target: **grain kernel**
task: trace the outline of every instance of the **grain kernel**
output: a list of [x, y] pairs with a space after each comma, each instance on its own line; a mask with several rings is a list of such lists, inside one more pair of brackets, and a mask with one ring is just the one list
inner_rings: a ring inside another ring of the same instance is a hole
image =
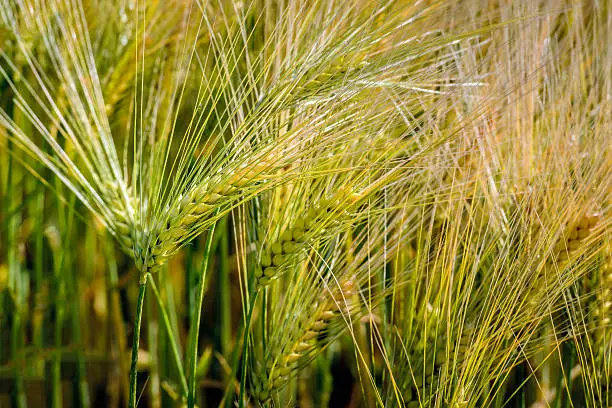
[[283, 252], [289, 254], [291, 254], [297, 252], [297, 246], [292, 242], [284, 242], [283, 245]]
[[334, 312], [329, 310], [324, 310], [326, 311], [321, 312], [320, 317], [324, 320], [330, 320], [334, 318], [335, 317], [335, 313]]
[[303, 229], [305, 224], [304, 225], [304, 220], [300, 218], [295, 221], [293, 225], [294, 229]]
[[287, 363], [287, 365], [291, 364], [297, 361], [302, 357], [300, 354], [296, 353], [289, 353], [291, 354], [287, 355], [285, 359]]
[[312, 347], [309, 343], [303, 342], [301, 342], [296, 345], [295, 350], [300, 353], [303, 352], [304, 352], [312, 348]]
[[327, 326], [327, 323], [321, 320], [319, 320], [313, 323], [315, 324], [312, 325], [312, 329], [316, 331], [320, 331], [324, 330]]
[[267, 253], [263, 253], [261, 256], [261, 260], [260, 262], [262, 267], [267, 267], [271, 266], [272, 262], [272, 257]]
[[582, 239], [586, 238], [590, 234], [590, 230], [588, 229], [582, 229], [578, 230], [578, 239]]
[[276, 254], [272, 259], [272, 263], [273, 261], [274, 266], [280, 266], [283, 264], [284, 260], [284, 259], [283, 255], [279, 254]]
[[303, 339], [306, 340], [310, 340], [315, 338], [318, 337], [319, 334], [317, 332], [310, 330], [309, 330], [304, 334]]
[[295, 227], [292, 232], [293, 238], [296, 241], [301, 241], [304, 236], [304, 230], [301, 228]]
[[282, 254], [283, 251], [282, 244], [278, 242], [276, 242], [272, 244], [270, 248], [273, 254]]

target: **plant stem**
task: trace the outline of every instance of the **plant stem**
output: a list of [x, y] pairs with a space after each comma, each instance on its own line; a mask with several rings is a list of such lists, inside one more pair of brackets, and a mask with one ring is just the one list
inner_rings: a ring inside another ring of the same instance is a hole
[[[118, 269], [115, 257], [113, 244], [107, 239], [104, 245], [104, 253], [106, 257], [108, 265], [108, 283], [110, 288], [108, 296], [108, 301], [110, 309], [108, 327], [117, 333], [121, 333], [125, 332], [125, 327], [121, 313], [121, 309], [118, 285]], [[111, 342], [111, 350], [113, 365], [111, 379], [113, 382], [116, 380], [117, 387], [111, 387], [111, 400], [108, 406], [118, 406], [122, 394], [126, 397], [129, 395], [129, 386], [124, 374], [128, 372], [126, 353], [126, 339], [122, 336], [114, 336]]]
[[[254, 306], [258, 296], [259, 291], [257, 290], [247, 306], [246, 316], [244, 318], [244, 322], [239, 329], [239, 331], [236, 336], [237, 342], [232, 352], [231, 367], [231, 377], [227, 382], [227, 383], [221, 405], [227, 408], [233, 406], [232, 401], [230, 397], [235, 381], [234, 382], [235, 373], [237, 373], [241, 355], [245, 354], [248, 347], [244, 345], [248, 338], [248, 332]], [[241, 370], [241, 378], [245, 375], [246, 369]], [[242, 385], [240, 393], [244, 394], [244, 388]]]
[[216, 224], [216, 222], [208, 232], [203, 257], [195, 302], [194, 317], [191, 323], [189, 343], [189, 351], [187, 356], [189, 364], [187, 365], [189, 372], [187, 375], [188, 381], [188, 395], [187, 402], [188, 408], [192, 408], [195, 406], [196, 374], [199, 330], [201, 317], [201, 312], [204, 294], [206, 279], [208, 262]]
[[21, 371], [22, 363], [19, 355], [19, 348], [23, 342], [23, 339], [21, 335], [22, 325], [20, 312], [18, 311], [14, 316], [11, 329], [11, 355], [17, 363], [14, 373], [14, 388], [12, 394], [12, 406], [18, 408], [24, 408], [27, 406], [26, 397], [23, 377]]
[[188, 387], [187, 382], [184, 375], [183, 365], [182, 364], [174, 331], [173, 331], [167, 311], [162, 302], [161, 297], [154, 281], [150, 276], [151, 287], [158, 303], [159, 309], [161, 311], [162, 319], [165, 328], [167, 333], [175, 363], [180, 373], [180, 380], [183, 391], [186, 395], [188, 392]]
[[250, 330], [250, 326], [252, 318], [252, 315], [257, 299], [260, 290], [257, 290], [254, 295], [251, 302], [246, 322], [245, 323], [243, 345], [242, 357], [241, 378], [240, 383], [239, 406], [240, 408], [244, 408], [245, 387], [246, 375], [246, 368], [248, 361], [248, 342]]
[[229, 278], [230, 271], [229, 268], [229, 233], [227, 227], [227, 217], [223, 223], [223, 233], [221, 237], [221, 244], [220, 249], [221, 253], [220, 262], [220, 273], [218, 278], [219, 286], [220, 334], [221, 350], [224, 357], [229, 358], [231, 346], [231, 290]]
[[128, 408], [136, 408], [137, 384], [137, 365], [139, 344], [143, 305], [147, 282], [147, 273], [142, 273], [139, 285], [139, 294], [137, 304], [137, 308], [134, 326], [134, 335], [132, 348], [130, 372], [130, 391]]
[[150, 394], [150, 408], [161, 408], [161, 384], [159, 366], [159, 355], [160, 357], [158, 340], [159, 334], [159, 326], [156, 312], [154, 312], [150, 297], [146, 299], [147, 320], [147, 344], [150, 357], [149, 372], [149, 378], [148, 382]]
[[[7, 159], [7, 174], [6, 207], [2, 209], [6, 215], [7, 250], [6, 257], [8, 269], [8, 287], [14, 298], [13, 310], [11, 311], [14, 316], [12, 320], [10, 353], [12, 358], [15, 362], [13, 396], [13, 406], [18, 408], [27, 407], [23, 374], [23, 363], [21, 359], [21, 350], [25, 347], [24, 328], [24, 314], [23, 307], [26, 301], [25, 294], [24, 276], [19, 258], [18, 249], [19, 229], [22, 222], [21, 201], [22, 190], [20, 173], [14, 163], [13, 158], [9, 155]], [[15, 122], [21, 124], [25, 122], [18, 108], [11, 106]], [[12, 144], [9, 139], [7, 152], [11, 152]]]
[[[63, 406], [63, 394], [61, 378], [61, 365], [63, 356], [62, 352], [64, 323], [67, 312], [66, 306], [67, 296], [67, 288], [73, 275], [73, 254], [71, 250], [71, 243], [70, 239], [73, 225], [73, 212], [76, 198], [72, 196], [69, 201], [66, 209], [58, 197], [58, 211], [59, 227], [65, 237], [62, 241], [60, 247], [56, 248], [54, 255], [54, 274], [53, 278], [55, 285], [55, 315], [53, 335], [55, 352], [50, 363], [50, 379], [51, 383], [50, 406], [54, 408]], [[62, 191], [62, 186], [56, 178], [56, 186], [58, 192]]]
[[[43, 291], [44, 273], [44, 222], [36, 222], [34, 228], [34, 286], [37, 300], [34, 305], [32, 321], [32, 342], [35, 348], [40, 349], [44, 348], [44, 306], [40, 300], [40, 295]], [[36, 189], [36, 199], [33, 211], [38, 220], [44, 220], [45, 193], [43, 185], [40, 182]], [[44, 373], [44, 359], [41, 359], [34, 364], [35, 373]]]

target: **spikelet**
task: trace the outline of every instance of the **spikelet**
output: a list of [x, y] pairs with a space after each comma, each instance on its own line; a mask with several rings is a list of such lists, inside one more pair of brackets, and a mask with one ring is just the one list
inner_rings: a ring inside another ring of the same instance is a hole
[[[324, 230], [320, 227], [327, 225], [333, 217], [336, 222], [340, 222], [342, 209], [345, 215], [359, 202], [361, 196], [350, 189], [346, 188], [340, 190], [335, 194], [320, 201], [306, 211], [290, 225], [280, 233], [279, 239], [266, 246], [262, 249], [258, 265], [255, 269], [258, 287], [264, 287], [287, 271], [294, 260], [318, 238]], [[334, 213], [334, 217], [328, 215]]]

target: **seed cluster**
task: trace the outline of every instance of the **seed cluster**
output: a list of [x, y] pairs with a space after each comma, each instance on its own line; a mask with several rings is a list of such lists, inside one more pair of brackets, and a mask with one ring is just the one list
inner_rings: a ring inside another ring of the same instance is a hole
[[264, 384], [260, 384], [256, 387], [254, 396], [261, 402], [267, 401], [271, 396], [273, 391], [280, 389], [287, 383], [300, 362], [317, 349], [317, 339], [327, 328], [330, 322], [344, 311], [350, 303], [355, 294], [355, 289], [353, 281], [349, 279], [342, 282], [339, 290], [331, 296], [327, 293], [321, 297], [321, 302], [317, 307], [313, 318], [300, 327], [301, 334], [296, 341], [292, 343], [278, 359], [273, 360], [272, 364], [266, 371], [266, 380]]
[[312, 96], [322, 92], [324, 90], [329, 90], [340, 81], [341, 82], [347, 79], [347, 71], [342, 56], [339, 59], [326, 66], [326, 70], [316, 73], [306, 73], [303, 84], [297, 87], [298, 90], [297, 95], [304, 97]]
[[594, 303], [593, 318], [599, 321], [596, 327], [600, 328], [596, 333], [596, 339], [599, 341], [603, 341], [603, 337], [606, 327], [609, 327], [612, 321], [609, 314], [612, 313], [612, 244], [608, 243], [606, 246], [603, 261], [598, 278], [598, 284], [596, 298]]
[[553, 255], [547, 262], [552, 263], [554, 259], [559, 264], [567, 263], [580, 247], [581, 248], [584, 244], [584, 239], [590, 235], [592, 228], [596, 225], [600, 218], [600, 214], [587, 214], [581, 218], [577, 225], [570, 227], [564, 236], [556, 244], [553, 249]]
[[[136, 204], [134, 199], [132, 198], [131, 189], [122, 188], [119, 183], [108, 181], [105, 184], [105, 194], [108, 201], [108, 205], [112, 212], [113, 222], [112, 227], [119, 242], [123, 250], [131, 254], [133, 253], [134, 244], [133, 229], [133, 221], [134, 209]], [[122, 194], [126, 190], [128, 194], [128, 199], [133, 202], [126, 202], [126, 197]]]
[[[597, 294], [589, 306], [590, 310], [589, 314], [591, 321], [595, 323], [598, 330], [594, 333], [595, 363], [601, 367], [597, 372], [604, 373], [612, 369], [612, 361], [608, 361], [612, 351], [612, 338], [606, 338], [606, 328], [610, 323], [609, 315], [612, 310], [612, 271], [610, 259], [610, 252], [609, 247], [604, 256], [604, 260], [600, 270], [601, 274], [597, 278]], [[601, 218], [600, 214], [594, 213], [584, 215], [577, 224], [569, 228], [564, 237], [557, 242], [553, 249], [553, 256], [547, 260], [550, 265], [555, 261], [559, 265], [565, 265], [572, 261], [579, 249], [585, 245], [585, 240], [590, 234]], [[610, 383], [604, 379], [599, 379], [602, 387], [600, 398], [609, 392]], [[606, 371], [605, 364], [609, 366]]]
[[188, 237], [194, 226], [198, 221], [211, 214], [219, 207], [239, 197], [247, 187], [266, 178], [267, 172], [271, 166], [270, 160], [263, 160], [255, 164], [242, 167], [232, 172], [226, 172], [221, 175], [211, 177], [191, 190], [180, 198], [175, 208], [170, 211], [170, 215], [165, 224], [159, 228], [147, 253], [141, 253], [136, 259], [137, 264], [152, 270], [164, 264], [169, 257], [173, 255]]
[[[417, 408], [421, 406], [421, 401], [427, 406], [432, 403], [438, 388], [440, 376], [449, 360], [446, 355], [445, 343], [447, 343], [443, 340], [435, 342], [426, 342], [427, 352], [423, 354], [423, 350], [418, 348], [412, 353], [411, 362], [411, 366], [414, 377], [407, 378], [403, 382], [404, 397], [407, 402], [407, 408]], [[456, 362], [460, 364], [464, 359], [472, 340], [475, 330], [473, 324], [468, 323], [462, 329], [461, 335], [458, 343], [452, 345], [450, 352], [450, 356], [454, 358]], [[425, 354], [426, 359], [422, 360]]]
[[[302, 216], [298, 218], [289, 226], [281, 232], [279, 239], [263, 248], [258, 265], [255, 269], [255, 275], [258, 287], [263, 287], [280, 276], [290, 268], [291, 264], [303, 250], [307, 249], [309, 245], [317, 236], [317, 231], [324, 232], [319, 227], [329, 221], [329, 214], [338, 212], [343, 204], [349, 207], [359, 200], [359, 195], [344, 190], [328, 198], [320, 200], [317, 204], [308, 209]], [[338, 217], [334, 217], [334, 222], [339, 222]], [[349, 200], [345, 200], [348, 194]]]
[[602, 404], [612, 399], [612, 380], [603, 377], [604, 375], [612, 370], [612, 331], [610, 330], [612, 309], [612, 245], [608, 242], [605, 247], [604, 252], [603, 261], [597, 277], [596, 288], [596, 295], [591, 304], [591, 318], [596, 330], [593, 335], [594, 339], [594, 346], [596, 355], [595, 360], [597, 372], [602, 376], [599, 380], [601, 387], [601, 391], [599, 395]]

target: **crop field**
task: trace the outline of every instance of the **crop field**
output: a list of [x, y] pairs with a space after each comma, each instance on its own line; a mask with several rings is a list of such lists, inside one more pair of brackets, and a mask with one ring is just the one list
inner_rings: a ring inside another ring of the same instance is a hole
[[243, 408], [270, 407], [329, 408], [555, 408], [612, 408], [612, 1], [603, 0], [0, 0], [0, 408], [112, 407]]

